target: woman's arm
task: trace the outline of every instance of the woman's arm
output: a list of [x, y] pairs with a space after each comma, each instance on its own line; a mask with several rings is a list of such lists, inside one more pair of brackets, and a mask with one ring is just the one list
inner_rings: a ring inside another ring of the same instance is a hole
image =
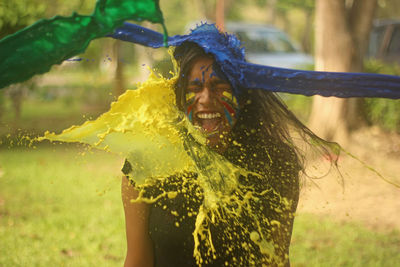
[[132, 186], [127, 178], [123, 176], [121, 191], [125, 215], [127, 246], [127, 253], [124, 266], [127, 267], [153, 267], [154, 263], [153, 251], [153, 247], [148, 230], [148, 224], [150, 208], [148, 204], [142, 203], [131, 203], [130, 200], [135, 199], [138, 195], [138, 191]]

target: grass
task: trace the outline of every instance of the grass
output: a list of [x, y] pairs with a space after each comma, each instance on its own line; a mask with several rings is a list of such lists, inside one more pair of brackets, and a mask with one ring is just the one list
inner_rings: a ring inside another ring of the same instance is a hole
[[386, 267], [397, 266], [400, 261], [400, 233], [393, 230], [386, 233], [375, 232], [365, 228], [356, 223], [339, 223], [327, 218], [321, 218], [311, 214], [300, 214], [296, 219], [293, 233], [291, 251], [291, 260], [292, 266], [331, 266], [368, 267]]
[[119, 189], [121, 160], [111, 155], [98, 152], [84, 156], [78, 155], [85, 150], [74, 148], [70, 146], [46, 146], [39, 149], [15, 149], [2, 151], [0, 155], [0, 163], [3, 174], [0, 181], [0, 266], [122, 266], [125, 246], [123, 215]]
[[[0, 254], [0, 266], [122, 266], [125, 250], [124, 224], [122, 206], [120, 198], [120, 168], [123, 160], [115, 156], [98, 151], [86, 152], [83, 147], [67, 145], [42, 145], [35, 149], [18, 148], [7, 149], [1, 148], [0, 157]], [[291, 250], [291, 258], [292, 266], [395, 266], [400, 260], [400, 236], [399, 232], [378, 233], [361, 227], [355, 223], [340, 224], [326, 218], [323, 219], [311, 214], [300, 214], [296, 219]]]

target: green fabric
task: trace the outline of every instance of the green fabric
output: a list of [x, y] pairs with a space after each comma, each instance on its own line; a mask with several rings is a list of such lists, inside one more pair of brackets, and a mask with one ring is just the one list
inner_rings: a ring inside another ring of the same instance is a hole
[[49, 20], [43, 19], [38, 21], [32, 25], [0, 40], [0, 89], [11, 84], [24, 81], [36, 74], [40, 74], [49, 71], [52, 65], [61, 63], [65, 60], [85, 51], [91, 40], [110, 34], [126, 20], [133, 20], [138, 21], [147, 20], [154, 23], [162, 23], [164, 30], [165, 40], [167, 36], [162, 13], [159, 7], [159, 0], [98, 0], [94, 11], [91, 16], [83, 16], [75, 13], [69, 17], [56, 16]]

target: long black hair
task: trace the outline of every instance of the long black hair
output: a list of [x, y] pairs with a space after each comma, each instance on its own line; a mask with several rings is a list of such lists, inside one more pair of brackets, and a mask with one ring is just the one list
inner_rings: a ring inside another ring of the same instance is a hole
[[[239, 102], [241, 106], [239, 113], [238, 120], [232, 131], [232, 135], [239, 139], [244, 140], [248, 143], [249, 136], [253, 136], [251, 143], [256, 146], [269, 144], [274, 146], [280, 146], [282, 151], [285, 151], [282, 156], [293, 164], [297, 165], [296, 169], [305, 171], [305, 160], [310, 154], [324, 157], [330, 163], [330, 167], [337, 167], [336, 159], [340, 151], [340, 147], [337, 143], [325, 141], [316, 135], [300, 121], [287, 107], [277, 94], [263, 90], [240, 88]], [[195, 59], [201, 57], [206, 57], [213, 58], [213, 55], [205, 53], [205, 51], [195, 43], [187, 42], [175, 49], [174, 56], [178, 64], [179, 70], [179, 75], [175, 89], [177, 107], [182, 110], [185, 105], [185, 91], [187, 86], [189, 73]]]

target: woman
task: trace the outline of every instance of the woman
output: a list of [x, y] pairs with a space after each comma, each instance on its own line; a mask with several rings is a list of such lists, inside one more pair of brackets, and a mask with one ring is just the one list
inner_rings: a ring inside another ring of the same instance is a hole
[[[255, 174], [240, 177], [240, 190], [234, 191], [243, 204], [243, 200], [248, 193], [255, 196], [242, 207], [235, 203], [226, 203], [229, 209], [237, 211], [237, 216], [223, 216], [209, 224], [214, 254], [200, 244], [199, 249], [206, 258], [196, 262], [193, 253], [195, 247], [193, 236], [199, 207], [204, 199], [202, 189], [196, 182], [196, 174], [192, 173], [172, 176], [162, 182], [145, 189], [145, 194], [156, 195], [160, 188], [174, 188], [179, 194], [172, 199], [165, 197], [151, 205], [143, 203], [131, 203], [138, 195], [133, 183], [124, 178], [122, 182], [122, 196], [124, 204], [128, 249], [124, 266], [289, 266], [289, 248], [294, 218], [299, 196], [299, 173], [303, 168], [300, 155], [290, 138], [288, 127], [292, 125], [304, 136], [310, 136], [320, 140], [299, 122], [274, 94], [264, 91], [240, 89], [240, 94], [237, 100], [231, 85], [224, 76], [214, 58], [194, 43], [187, 42], [176, 48], [174, 55], [180, 68], [179, 77], [175, 89], [177, 106], [184, 112], [190, 121], [206, 135], [208, 146], [234, 164]], [[132, 167], [127, 160], [122, 172], [128, 174]], [[261, 242], [260, 235], [267, 237]]]
[[[303, 75], [320, 77], [320, 73], [301, 73], [250, 64], [244, 61], [244, 52], [239, 41], [233, 36], [220, 33], [214, 25], [202, 24], [189, 35], [172, 37], [167, 43], [177, 46], [174, 55], [180, 69], [178, 75], [168, 80], [153, 74], [136, 90], [128, 90], [112, 104], [110, 110], [92, 121], [88, 121], [80, 126], [73, 126], [59, 134], [47, 133], [41, 138], [56, 141], [87, 143], [92, 147], [118, 153], [127, 159], [122, 171], [129, 179], [124, 178], [122, 182], [122, 194], [126, 220], [127, 248], [125, 266], [289, 266], [289, 247], [299, 192], [299, 172], [304, 170], [303, 159], [306, 151], [302, 145], [309, 145], [313, 152], [330, 156], [338, 147], [317, 137], [301, 123], [296, 118], [275, 95], [268, 91], [277, 88], [285, 91], [298, 80], [304, 86], [311, 83]], [[148, 31], [135, 25], [134, 41], [158, 48], [164, 39], [157, 33]]]

